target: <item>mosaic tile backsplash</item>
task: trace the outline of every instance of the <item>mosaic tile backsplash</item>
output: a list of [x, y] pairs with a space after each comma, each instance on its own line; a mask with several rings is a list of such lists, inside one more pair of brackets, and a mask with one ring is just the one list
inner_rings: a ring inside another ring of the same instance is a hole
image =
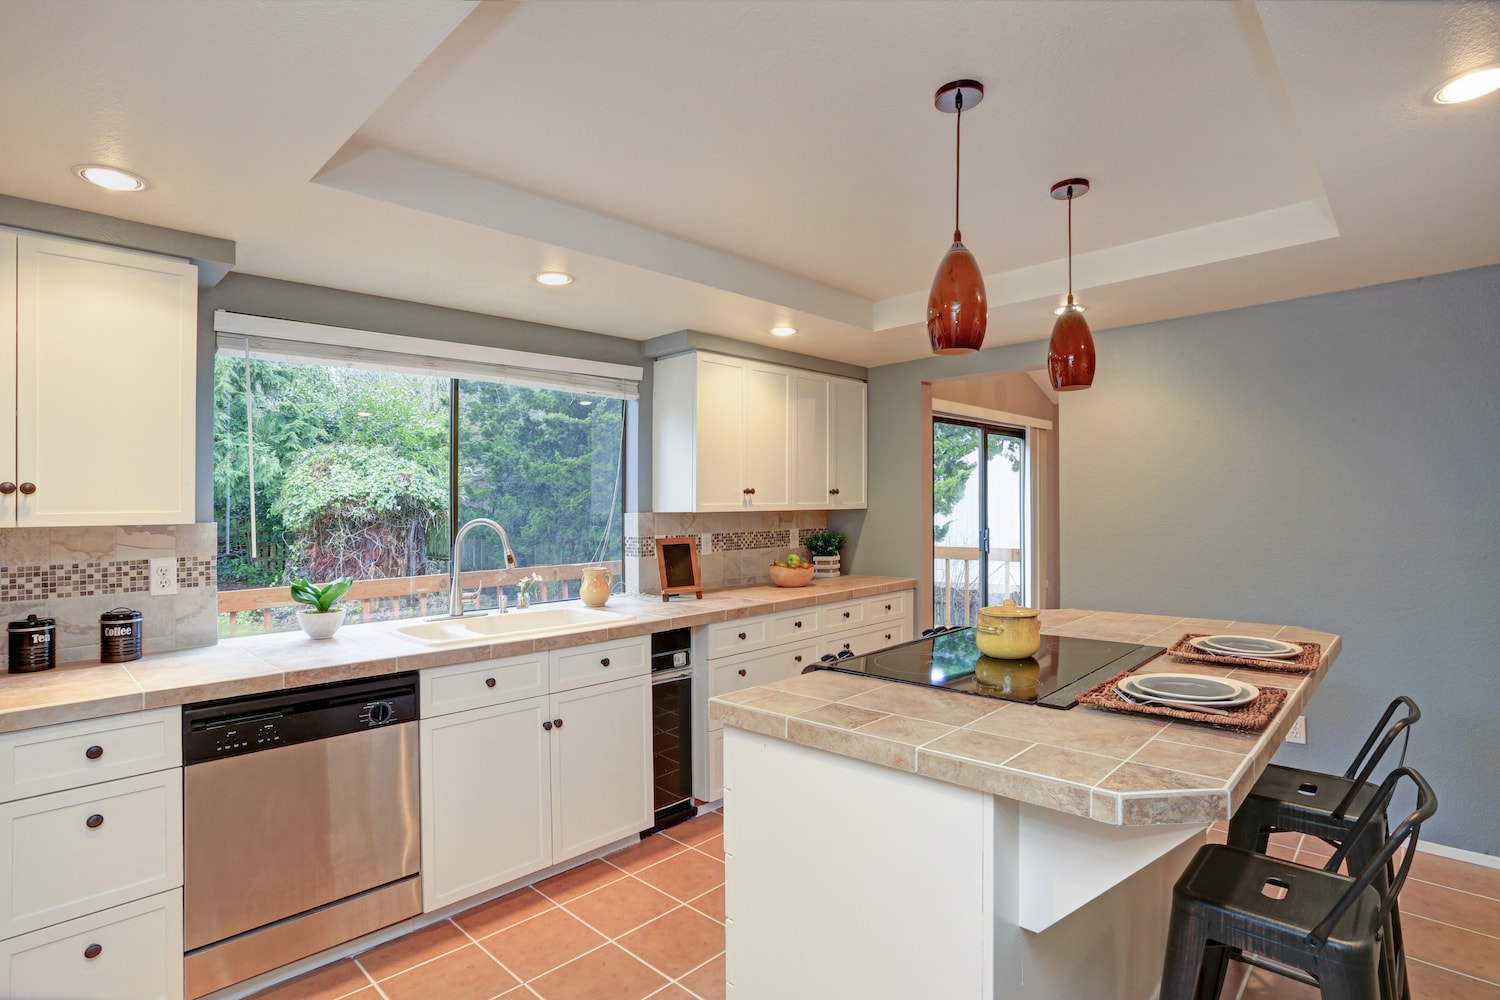
[[627, 594], [660, 594], [660, 583], [655, 541], [656, 537], [691, 536], [697, 537], [701, 578], [705, 589], [769, 583], [769, 564], [795, 549], [808, 554], [802, 543], [809, 534], [826, 527], [826, 511], [759, 512], [695, 513], [626, 513], [625, 518], [625, 585]]
[[[69, 528], [0, 528], [0, 621], [24, 620], [29, 614], [56, 619], [58, 663], [84, 662], [99, 659], [99, 615], [120, 606], [142, 612], [143, 650], [148, 653], [215, 644], [217, 637], [216, 529], [213, 523], [170, 526], [112, 526]], [[176, 556], [178, 593], [174, 595], [149, 595], [149, 559]]]

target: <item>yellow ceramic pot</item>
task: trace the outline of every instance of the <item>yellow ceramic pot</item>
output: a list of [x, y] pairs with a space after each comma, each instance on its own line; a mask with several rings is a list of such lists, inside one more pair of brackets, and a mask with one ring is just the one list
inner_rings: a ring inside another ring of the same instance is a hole
[[612, 575], [608, 567], [596, 566], [582, 569], [582, 583], [580, 587], [580, 597], [585, 606], [600, 608], [606, 604], [612, 587]]
[[1007, 599], [1002, 605], [980, 609], [976, 632], [976, 643], [981, 652], [988, 656], [1003, 659], [1024, 659], [1034, 655], [1040, 647], [1041, 641], [1039, 610], [1017, 606], [1014, 600]]

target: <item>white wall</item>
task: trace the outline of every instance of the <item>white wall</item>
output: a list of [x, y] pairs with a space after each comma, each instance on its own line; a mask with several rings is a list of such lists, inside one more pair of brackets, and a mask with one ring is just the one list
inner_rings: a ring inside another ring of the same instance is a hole
[[1411, 694], [1424, 710], [1408, 758], [1435, 786], [1441, 805], [1424, 838], [1469, 850], [1500, 854], [1500, 568], [1500, 267], [1493, 267], [1111, 332], [1098, 337], [1098, 375], [1092, 390], [1063, 397], [1059, 415], [1063, 606], [1213, 616], [1309, 625], [1343, 635], [1346, 649], [1309, 710], [1309, 746], [1284, 751], [1278, 761], [1340, 772], [1383, 707], [1395, 694]]

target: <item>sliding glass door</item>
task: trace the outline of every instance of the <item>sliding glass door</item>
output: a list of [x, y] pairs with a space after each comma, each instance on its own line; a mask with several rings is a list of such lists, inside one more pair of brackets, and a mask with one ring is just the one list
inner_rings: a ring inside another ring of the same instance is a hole
[[1025, 431], [1021, 429], [935, 418], [933, 444], [934, 624], [940, 627], [973, 625], [979, 609], [1011, 598], [1026, 604], [1026, 562], [1029, 519]]

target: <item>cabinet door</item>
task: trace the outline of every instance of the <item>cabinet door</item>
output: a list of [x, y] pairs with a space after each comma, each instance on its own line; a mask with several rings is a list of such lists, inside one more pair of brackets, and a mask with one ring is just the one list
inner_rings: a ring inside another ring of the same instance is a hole
[[867, 504], [867, 387], [864, 382], [846, 379], [831, 379], [830, 386], [832, 401], [832, 416], [829, 424], [831, 459], [831, 483], [833, 506], [844, 508], [865, 508]]
[[803, 509], [826, 509], [834, 504], [832, 479], [833, 467], [830, 452], [830, 378], [814, 373], [797, 372], [792, 378], [792, 452], [793, 506]]
[[775, 510], [791, 507], [791, 370], [752, 364], [746, 369], [745, 444], [745, 485], [754, 491], [748, 497], [750, 507]]
[[421, 721], [422, 858], [425, 913], [543, 868], [552, 863], [551, 832], [550, 733], [543, 729], [543, 721], [551, 721], [546, 697]]
[[559, 862], [648, 829], [653, 821], [650, 683], [645, 677], [591, 686], [552, 697], [553, 727], [551, 734], [553, 812], [552, 845], [554, 862]]
[[744, 461], [745, 413], [745, 362], [727, 358], [699, 355], [697, 369], [697, 412], [695, 450], [696, 460], [696, 486], [695, 509], [699, 511], [740, 510], [747, 500]]
[[[16, 283], [17, 239], [13, 234], [0, 232], [0, 481], [16, 483], [16, 453], [15, 394], [16, 388]], [[0, 494], [0, 526], [13, 525], [22, 494], [13, 492], [7, 495]]]
[[44, 1000], [180, 1000], [183, 996], [183, 911], [181, 890], [174, 890], [0, 942], [0, 996]]
[[17, 257], [16, 446], [15, 483], [36, 485], [34, 493], [19, 496], [17, 524], [36, 526], [191, 523], [194, 519], [195, 388], [196, 384], [196, 267], [184, 261], [60, 240], [20, 236]]

